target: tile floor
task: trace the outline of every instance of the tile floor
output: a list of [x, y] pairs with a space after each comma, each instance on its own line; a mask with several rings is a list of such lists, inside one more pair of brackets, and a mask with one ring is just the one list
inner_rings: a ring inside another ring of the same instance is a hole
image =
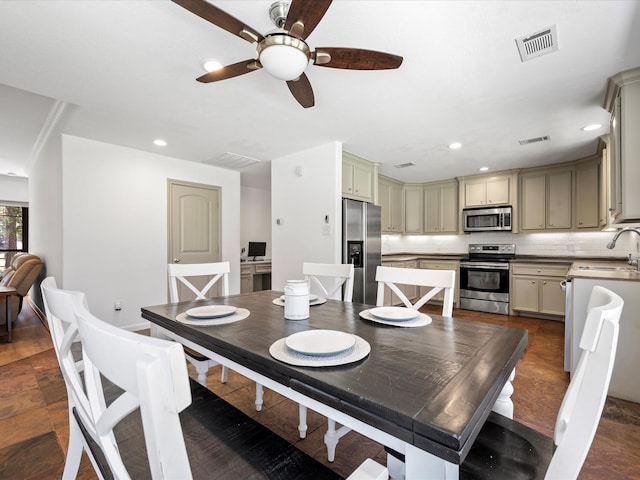
[[[0, 340], [0, 479], [44, 479], [61, 477], [68, 436], [68, 421], [65, 388], [48, 335], [48, 331], [26, 302], [14, 331], [14, 341], [10, 345]], [[559, 322], [455, 310], [456, 317], [529, 329], [529, 346], [518, 367], [514, 388], [515, 418], [548, 435], [552, 434], [556, 414], [568, 383], [568, 376], [562, 369], [563, 343], [563, 324]], [[640, 454], [637, 447], [640, 443], [640, 404], [609, 398], [593, 445], [579, 479], [640, 479]], [[265, 406], [262, 412], [254, 412], [254, 385], [232, 371], [226, 384], [221, 385], [219, 367], [209, 373], [209, 388], [320, 460], [327, 459], [322, 439], [326, 425], [324, 418], [309, 411], [309, 432], [305, 441], [297, 438], [297, 406], [270, 391], [265, 391]], [[345, 476], [367, 456], [384, 463], [385, 459], [383, 447], [351, 431], [340, 442], [332, 468]], [[96, 477], [85, 455], [78, 478], [91, 480]]]

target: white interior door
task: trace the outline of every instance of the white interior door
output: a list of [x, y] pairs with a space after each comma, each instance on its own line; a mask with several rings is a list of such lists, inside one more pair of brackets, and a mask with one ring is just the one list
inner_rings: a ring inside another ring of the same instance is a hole
[[[188, 264], [189, 263], [207, 263], [221, 261], [221, 223], [220, 206], [221, 188], [213, 186], [180, 181], [169, 179], [168, 184], [168, 241], [168, 262]], [[179, 284], [179, 295], [181, 300], [188, 300], [194, 298], [194, 294]], [[202, 288], [211, 277], [203, 277], [191, 282], [197, 287]], [[217, 284], [207, 296], [214, 297], [221, 294]]]

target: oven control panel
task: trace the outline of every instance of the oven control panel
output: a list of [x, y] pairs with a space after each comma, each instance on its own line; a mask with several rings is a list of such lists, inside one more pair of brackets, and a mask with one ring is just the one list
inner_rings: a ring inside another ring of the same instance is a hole
[[485, 254], [500, 255], [515, 256], [515, 244], [469, 244], [469, 254]]

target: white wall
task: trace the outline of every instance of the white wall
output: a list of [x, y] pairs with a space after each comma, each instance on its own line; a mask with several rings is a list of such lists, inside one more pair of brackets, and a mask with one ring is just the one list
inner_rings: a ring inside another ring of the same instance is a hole
[[0, 175], [0, 203], [7, 204], [21, 204], [19, 205], [27, 206], [29, 200], [28, 181], [27, 177], [21, 177], [4, 175]]
[[[271, 259], [271, 236], [272, 232], [271, 223], [271, 191], [257, 188], [241, 186], [241, 209], [240, 216], [241, 222], [240, 233], [241, 247], [247, 249], [249, 241], [267, 241], [266, 257]], [[243, 256], [248, 255], [245, 251]]]
[[[63, 135], [62, 180], [63, 243], [62, 248], [64, 288], [84, 291], [87, 295], [92, 312], [97, 316], [116, 325], [131, 328], [143, 326], [140, 316], [140, 307], [167, 302], [167, 179], [172, 178], [222, 187], [222, 258], [231, 262], [230, 293], [239, 293], [240, 215], [240, 176], [238, 172], [76, 137]], [[114, 312], [113, 303], [116, 299], [121, 300], [123, 309], [119, 312]]]
[[[63, 286], [63, 261], [62, 244], [63, 240], [62, 219], [62, 132], [69, 120], [73, 115], [75, 108], [70, 106], [58, 108], [55, 121], [50, 124], [42, 141], [38, 146], [36, 156], [31, 159], [28, 171], [29, 181], [29, 248], [30, 252], [39, 256], [44, 261], [44, 267], [39, 280], [49, 276], [54, 276], [59, 284]], [[30, 292], [31, 297], [42, 310], [43, 308], [38, 280]]]
[[467, 254], [469, 243], [516, 243], [516, 254], [523, 255], [556, 256], [582, 256], [625, 257], [630, 253], [637, 256], [639, 237], [633, 234], [624, 234], [618, 240], [615, 249], [611, 250], [607, 249], [606, 245], [615, 232], [574, 232], [556, 233], [514, 234], [506, 232], [483, 233], [459, 235], [382, 235], [382, 254], [407, 253], [452, 253]]
[[[280, 158], [272, 160], [272, 215], [272, 289], [281, 291], [286, 280], [302, 278], [302, 262], [341, 263], [341, 217], [342, 145], [339, 141], [327, 144]], [[325, 224], [324, 218], [328, 215], [329, 223]], [[281, 220], [281, 225], [276, 224], [277, 219]]]

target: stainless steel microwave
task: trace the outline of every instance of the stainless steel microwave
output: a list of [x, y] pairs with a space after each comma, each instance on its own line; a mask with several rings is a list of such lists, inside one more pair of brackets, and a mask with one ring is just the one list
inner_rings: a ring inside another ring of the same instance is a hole
[[499, 206], [501, 207], [484, 208], [486, 207], [474, 208], [467, 208], [463, 209], [463, 231], [468, 232], [497, 231], [512, 231], [512, 206]]

